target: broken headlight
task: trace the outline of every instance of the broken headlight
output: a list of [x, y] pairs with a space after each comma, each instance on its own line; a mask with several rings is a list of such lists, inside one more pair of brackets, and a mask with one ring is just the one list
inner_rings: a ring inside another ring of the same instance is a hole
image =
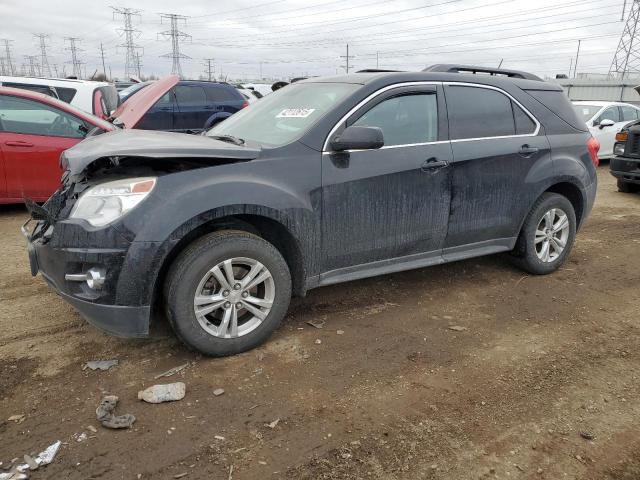
[[156, 177], [144, 177], [142, 178], [132, 178], [103, 183], [90, 188], [83, 193], [75, 204], [71, 213], [70, 218], [82, 219], [97, 227], [106, 225], [118, 219], [134, 208], [150, 194], [156, 184]]

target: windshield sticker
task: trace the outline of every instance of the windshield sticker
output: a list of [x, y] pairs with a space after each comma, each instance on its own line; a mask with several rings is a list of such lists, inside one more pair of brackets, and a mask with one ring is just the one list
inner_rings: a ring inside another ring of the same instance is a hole
[[280, 112], [275, 118], [306, 118], [312, 114], [316, 110], [311, 108], [288, 108], [290, 109], [285, 109]]

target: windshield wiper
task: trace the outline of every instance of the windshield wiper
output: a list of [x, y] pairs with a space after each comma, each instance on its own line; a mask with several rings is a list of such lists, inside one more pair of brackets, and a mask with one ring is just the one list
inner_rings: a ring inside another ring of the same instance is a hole
[[245, 140], [231, 135], [211, 135], [210, 138], [212, 138], [234, 144], [240, 146], [245, 144]]

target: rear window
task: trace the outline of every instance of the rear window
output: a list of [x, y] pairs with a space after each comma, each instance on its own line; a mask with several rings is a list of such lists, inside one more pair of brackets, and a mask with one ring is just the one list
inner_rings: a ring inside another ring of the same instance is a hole
[[120, 101], [118, 93], [114, 86], [110, 85], [111, 86], [98, 87], [103, 96], [104, 105], [106, 108], [105, 113], [107, 116], [111, 114], [112, 111], [116, 110], [119, 105]]
[[574, 128], [580, 131], [588, 131], [587, 125], [583, 119], [578, 116], [564, 91], [550, 90], [523, 90], [554, 113], [561, 119]]
[[238, 92], [233, 89], [232, 91], [233, 86], [228, 88], [223, 86], [209, 86], [205, 89], [207, 96], [207, 100], [211, 102], [220, 102], [239, 101], [241, 100], [237, 94]]

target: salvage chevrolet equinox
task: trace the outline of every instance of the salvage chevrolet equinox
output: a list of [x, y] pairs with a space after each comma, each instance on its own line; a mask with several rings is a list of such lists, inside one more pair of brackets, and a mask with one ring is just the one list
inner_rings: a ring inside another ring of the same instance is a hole
[[598, 146], [560, 88], [528, 73], [439, 64], [421, 72], [366, 71], [339, 77], [309, 79], [286, 86], [199, 135], [149, 131], [122, 130], [91, 136], [62, 154], [63, 186], [42, 206], [28, 202], [34, 226], [25, 225], [32, 274], [42, 273], [48, 284], [93, 324], [113, 334], [130, 337], [148, 336], [151, 318], [164, 313], [178, 337], [190, 347], [208, 355], [221, 356], [246, 351], [265, 341], [285, 316], [292, 295], [302, 296], [314, 287], [507, 251], [518, 265], [532, 274], [550, 274], [567, 260], [577, 231], [590, 213], [595, 197]]

